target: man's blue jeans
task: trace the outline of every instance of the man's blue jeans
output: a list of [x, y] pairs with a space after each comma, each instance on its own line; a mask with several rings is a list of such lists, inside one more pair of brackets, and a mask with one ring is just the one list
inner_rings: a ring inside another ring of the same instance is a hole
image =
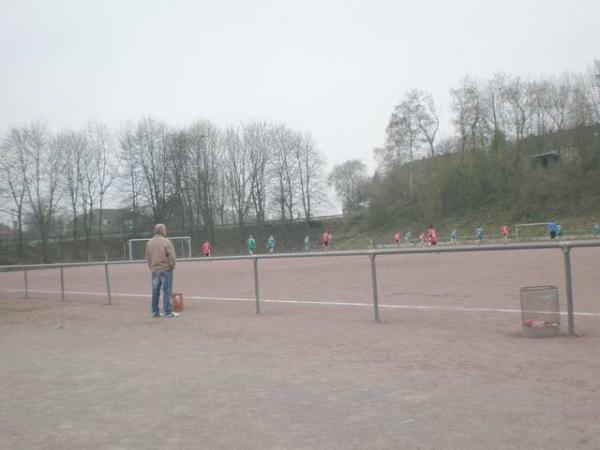
[[158, 272], [152, 272], [152, 315], [155, 317], [159, 315], [159, 301], [161, 286], [163, 291], [163, 301], [164, 313], [167, 315], [171, 314], [172, 310], [171, 296], [172, 290], [173, 274], [172, 269], [168, 271]]

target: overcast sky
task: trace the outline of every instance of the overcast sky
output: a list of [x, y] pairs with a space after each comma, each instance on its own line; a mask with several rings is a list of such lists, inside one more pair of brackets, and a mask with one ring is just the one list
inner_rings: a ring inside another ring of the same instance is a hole
[[372, 149], [382, 143], [387, 119], [397, 101], [407, 89], [417, 88], [432, 92], [441, 110], [443, 120], [448, 121], [448, 92], [466, 73], [483, 79], [499, 71], [528, 76], [583, 70], [600, 56], [600, 1], [511, 0], [411, 1], [269, 1], [265, 0], [173, 1], [118, 1], [0, 0], [0, 130], [34, 120], [45, 120], [53, 130], [81, 127], [88, 119], [99, 119], [115, 129], [124, 121], [151, 115], [174, 125], [185, 125], [201, 117], [222, 125], [253, 119], [283, 122], [294, 128], [311, 131], [330, 166], [357, 157], [373, 167]]

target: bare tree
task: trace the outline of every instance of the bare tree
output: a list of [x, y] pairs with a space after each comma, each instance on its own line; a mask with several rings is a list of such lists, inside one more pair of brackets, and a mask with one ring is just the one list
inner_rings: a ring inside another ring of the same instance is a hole
[[593, 67], [590, 67], [580, 78], [578, 97], [579, 123], [584, 123], [588, 124], [595, 123], [600, 123], [600, 60], [595, 60]]
[[436, 110], [432, 95], [418, 90], [414, 90], [409, 93], [409, 99], [414, 105], [416, 121], [421, 134], [421, 139], [428, 143], [429, 151], [429, 155], [431, 158], [435, 157], [435, 141], [439, 126], [439, 117]]
[[29, 164], [29, 153], [27, 150], [27, 130], [15, 127], [11, 127], [2, 141], [3, 157], [0, 162], [0, 172], [6, 185], [6, 189], [14, 206], [8, 210], [16, 218], [17, 232], [17, 253], [19, 258], [23, 258], [23, 223], [24, 205], [26, 197], [27, 187], [25, 176], [25, 171]]
[[296, 148], [295, 154], [297, 170], [299, 192], [305, 220], [308, 222], [312, 219], [314, 208], [324, 200], [324, 191], [322, 183], [324, 162], [323, 158], [316, 148], [312, 136], [308, 134], [300, 135], [299, 144]]
[[190, 158], [191, 168], [188, 178], [190, 185], [186, 192], [192, 194], [194, 198], [189, 200], [189, 204], [195, 206], [196, 216], [196, 224], [202, 222], [210, 239], [214, 239], [214, 222], [216, 214], [216, 192], [219, 181], [223, 174], [219, 131], [214, 125], [207, 121], [196, 121], [187, 132], [191, 150]]
[[229, 190], [227, 182], [226, 172], [224, 169], [226, 166], [226, 160], [223, 151], [223, 147], [220, 136], [217, 142], [217, 144], [219, 151], [214, 163], [218, 170], [215, 170], [215, 182], [213, 186], [213, 193], [215, 204], [215, 213], [221, 225], [226, 224], [226, 215], [229, 202]]
[[90, 244], [95, 217], [95, 210], [98, 194], [98, 173], [96, 169], [94, 149], [89, 145], [86, 136], [86, 144], [82, 156], [82, 183], [80, 191], [80, 205], [82, 225], [85, 236], [85, 247], [89, 260], [92, 257]]
[[506, 109], [504, 92], [506, 88], [506, 75], [502, 73], [496, 73], [492, 79], [486, 82], [483, 95], [485, 104], [485, 118], [488, 123], [487, 127], [491, 134], [490, 138], [492, 150], [498, 150], [504, 142], [506, 138]]
[[136, 147], [142, 174], [142, 188], [141, 193], [147, 200], [151, 209], [154, 222], [159, 223], [166, 222], [168, 215], [168, 197], [170, 193], [170, 187], [168, 181], [168, 131], [165, 123], [148, 117], [139, 121], [136, 131]]
[[414, 92], [409, 92], [404, 97], [402, 101], [396, 106], [386, 129], [386, 144], [384, 149], [396, 159], [396, 163], [404, 164], [408, 165], [409, 173], [409, 192], [412, 198], [414, 192], [414, 162], [417, 158], [421, 150], [420, 146], [421, 142], [420, 138], [422, 131], [419, 125], [418, 115], [420, 110], [419, 104], [417, 102], [417, 97]]
[[452, 136], [448, 137], [443, 137], [439, 139], [436, 148], [436, 153], [439, 155], [449, 155], [456, 152], [459, 145], [456, 136]]
[[328, 178], [329, 184], [333, 186], [339, 199], [341, 200], [344, 211], [351, 211], [357, 209], [366, 198], [366, 185], [367, 181], [366, 166], [362, 161], [355, 159], [336, 165], [333, 169]]
[[[48, 255], [47, 242], [53, 218], [71, 216], [73, 241], [84, 236], [89, 259], [92, 240], [97, 233], [104, 245], [103, 211], [111, 188], [118, 177], [121, 188], [116, 199], [127, 200], [134, 218], [133, 231], [138, 230], [136, 220], [150, 210], [154, 222], [166, 222], [172, 218], [183, 230], [203, 228], [212, 239], [215, 221], [225, 222], [229, 212], [240, 226], [255, 217], [258, 223], [264, 223], [275, 204], [283, 219], [291, 220], [303, 215], [308, 222], [325, 198], [323, 191], [323, 159], [310, 135], [292, 131], [284, 125], [274, 126], [266, 122], [256, 121], [228, 128], [223, 132], [207, 121], [199, 121], [184, 129], [169, 129], [165, 123], [149, 118], [143, 118], [136, 123], [123, 126], [116, 139], [105, 125], [90, 121], [82, 131], [65, 131], [51, 137], [44, 127], [38, 125], [10, 130], [1, 147], [11, 154], [0, 161], [0, 168], [6, 179], [1, 189], [3, 198], [12, 198], [21, 236], [25, 201], [31, 204], [32, 214], [43, 236], [45, 259]], [[118, 156], [115, 151], [115, 140], [120, 149]], [[64, 204], [58, 201], [64, 193]]]
[[548, 106], [552, 85], [550, 79], [541, 79], [529, 81], [529, 94], [531, 97], [531, 107], [532, 111], [531, 116], [531, 124], [529, 128], [530, 133], [540, 136], [545, 135], [551, 128], [548, 117]]
[[85, 173], [88, 167], [86, 167], [87, 145], [87, 141], [85, 137], [82, 133], [72, 132], [65, 132], [56, 136], [55, 141], [55, 149], [61, 153], [61, 158], [63, 170], [63, 176], [62, 183], [70, 208], [71, 206], [72, 224], [73, 254], [75, 258], [77, 255], [77, 244], [78, 231], [80, 208], [79, 210], [81, 193], [83, 186]]
[[42, 245], [43, 261], [48, 262], [48, 241], [50, 229], [56, 206], [59, 199], [58, 191], [62, 168], [60, 164], [59, 152], [56, 148], [58, 142], [54, 139], [50, 139], [45, 125], [37, 123], [26, 127], [25, 132], [26, 151], [28, 155], [29, 164], [23, 168], [23, 177], [25, 181], [27, 194], [36, 223], [39, 229]]
[[208, 181], [206, 178], [204, 169], [206, 166], [205, 159], [206, 141], [206, 131], [203, 122], [195, 122], [187, 132], [189, 147], [189, 165], [185, 168], [186, 173], [184, 178], [186, 185], [184, 192], [189, 211], [189, 215], [194, 229], [199, 229], [202, 224], [206, 222], [204, 218], [203, 205], [205, 202], [203, 193], [206, 192]]
[[108, 190], [117, 176], [118, 172], [115, 166], [115, 151], [112, 136], [106, 125], [98, 122], [90, 122], [87, 127], [86, 132], [89, 147], [93, 156], [93, 163], [97, 175], [96, 179], [98, 186], [97, 190], [99, 207], [98, 220], [98, 232], [103, 245], [103, 216], [104, 200]]
[[268, 185], [267, 168], [268, 168], [273, 150], [273, 141], [274, 137], [268, 125], [263, 122], [251, 122], [243, 125], [243, 145], [248, 149], [250, 178], [251, 183], [251, 198], [254, 209], [257, 222], [262, 224], [265, 220], [266, 214], [266, 205]]
[[505, 90], [505, 98], [508, 104], [509, 121], [512, 123], [514, 131], [514, 138], [519, 144], [524, 138], [534, 110], [533, 106], [535, 101], [533, 85], [524, 81], [519, 77], [513, 77], [508, 83]]
[[274, 149], [271, 170], [275, 182], [273, 186], [274, 194], [282, 220], [288, 218], [292, 221], [296, 200], [296, 179], [297, 181], [296, 166], [294, 162], [296, 148], [300, 147], [300, 137], [295, 134], [284, 125], [277, 125], [272, 128]]
[[454, 114], [453, 122], [458, 129], [460, 138], [461, 159], [464, 160], [465, 151], [479, 148], [481, 132], [481, 127], [483, 119], [483, 110], [479, 88], [475, 80], [467, 77], [462, 80], [460, 88], [455, 89], [451, 89], [452, 100], [451, 109]]
[[390, 173], [400, 168], [405, 161], [405, 155], [403, 151], [403, 137], [394, 132], [393, 138], [386, 130], [386, 135], [387, 133], [385, 144], [381, 147], [374, 148], [374, 156], [377, 163], [378, 170], [379, 170], [383, 173]]
[[185, 201], [189, 198], [185, 193], [188, 188], [187, 183], [189, 179], [187, 172], [190, 165], [189, 138], [187, 134], [184, 130], [173, 130], [170, 134], [168, 140], [169, 145], [168, 158], [168, 177], [172, 192], [171, 203], [179, 220], [179, 229], [186, 235], [187, 226], [188, 222], [186, 218], [189, 212]]
[[568, 126], [569, 115], [569, 111], [573, 98], [574, 88], [571, 76], [566, 74], [558, 78], [551, 80], [545, 93], [546, 95], [545, 109], [552, 122], [555, 131], [561, 131]]
[[250, 205], [250, 180], [248, 151], [244, 145], [238, 129], [229, 126], [224, 132], [223, 141], [223, 147], [225, 155], [226, 175], [232, 208], [235, 214], [235, 219], [240, 227], [244, 225]]
[[137, 218], [139, 215], [139, 209], [140, 193], [143, 175], [140, 163], [138, 143], [134, 127], [130, 124], [123, 127], [120, 133], [120, 158], [122, 171], [121, 176], [127, 186], [129, 193], [129, 202], [131, 206], [132, 220], [132, 231], [134, 234], [137, 230]]

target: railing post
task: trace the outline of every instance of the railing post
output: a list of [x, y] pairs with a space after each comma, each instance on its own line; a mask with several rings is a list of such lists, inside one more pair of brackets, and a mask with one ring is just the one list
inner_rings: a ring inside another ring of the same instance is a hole
[[258, 258], [255, 257], [253, 260], [254, 275], [255, 289], [256, 311], [256, 315], [261, 313], [260, 308], [260, 294], [259, 285], [258, 264]]
[[104, 265], [105, 272], [105, 276], [106, 286], [108, 298], [108, 304], [111, 305], [112, 303], [111, 290], [110, 286], [109, 273], [108, 265], [106, 262]]
[[374, 319], [376, 322], [380, 322], [379, 306], [378, 299], [377, 275], [376, 270], [376, 254], [371, 252], [370, 257], [371, 266], [372, 288], [373, 301], [374, 315]]
[[64, 301], [65, 299], [64, 277], [64, 268], [61, 264], [60, 269], [60, 273], [61, 291], [61, 300]]
[[29, 298], [28, 283], [28, 278], [27, 269], [25, 268], [23, 269], [24, 273], [24, 280], [25, 294], [25, 298], [27, 299]]
[[573, 296], [572, 289], [572, 284], [571, 263], [570, 252], [571, 248], [567, 245], [562, 245], [562, 248], [564, 259], [565, 279], [566, 283], [567, 308], [568, 318], [568, 334], [571, 336], [575, 336], [574, 314]]

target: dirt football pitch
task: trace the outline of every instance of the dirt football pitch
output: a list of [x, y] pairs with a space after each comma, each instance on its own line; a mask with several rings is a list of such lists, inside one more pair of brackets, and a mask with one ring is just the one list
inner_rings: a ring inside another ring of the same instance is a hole
[[521, 286], [558, 285], [562, 312], [566, 311], [562, 252], [554, 250], [377, 256], [377, 264], [382, 323], [373, 322], [369, 257], [351, 257], [263, 260], [259, 261], [262, 315], [255, 315], [252, 261], [179, 262], [174, 277], [174, 292], [183, 292], [186, 306], [180, 317], [151, 319], [149, 273], [145, 264], [110, 266], [112, 305], [107, 305], [103, 266], [65, 269], [66, 300], [61, 302], [59, 270], [28, 271], [30, 299], [24, 299], [22, 272], [0, 273], [0, 449], [565, 449], [600, 449], [600, 248], [572, 250], [576, 338], [565, 336], [566, 317], [561, 315], [561, 337], [536, 339], [522, 337], [519, 292]]

